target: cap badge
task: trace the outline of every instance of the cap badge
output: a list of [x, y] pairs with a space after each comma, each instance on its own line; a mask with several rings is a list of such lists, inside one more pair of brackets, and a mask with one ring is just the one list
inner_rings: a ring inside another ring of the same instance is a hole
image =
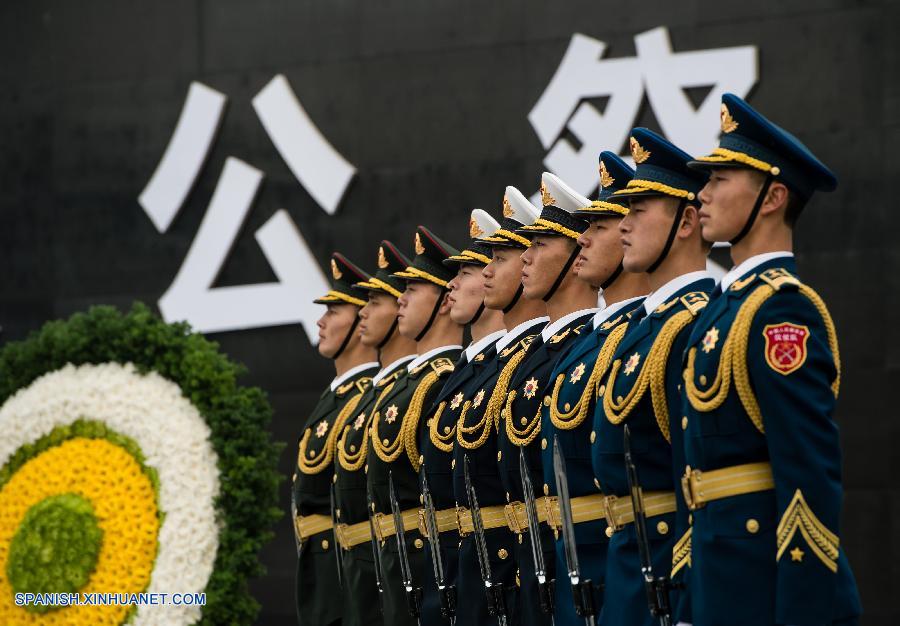
[[503, 202], [503, 216], [507, 218], [512, 218], [514, 212], [512, 207], [506, 195], [504, 195]]
[[469, 231], [470, 237], [474, 239], [482, 235], [484, 232], [479, 226], [475, 218], [470, 218]]
[[547, 206], [556, 205], [556, 199], [550, 194], [546, 184], [542, 181], [540, 190], [541, 194], [542, 202], [543, 206]]
[[335, 259], [331, 259], [331, 265], [332, 275], [335, 280], [339, 280], [342, 276], [342, 272], [341, 272]]
[[388, 267], [388, 263], [385, 255], [383, 247], [379, 247], [378, 258], [378, 267], [382, 269], [386, 269]]
[[725, 133], [730, 133], [737, 129], [739, 124], [734, 119], [731, 115], [726, 105], [723, 103], [721, 106], [720, 116], [721, 124], [721, 130]]
[[615, 180], [609, 173], [604, 163], [601, 159], [599, 167], [600, 177], [600, 183], [603, 188], [607, 188], [615, 182]]
[[418, 231], [415, 235], [415, 251], [417, 255], [424, 254], [425, 250], [420, 237]]
[[633, 136], [630, 139], [630, 149], [635, 163], [639, 164], [645, 162], [650, 157], [651, 153], [640, 146], [637, 140]]

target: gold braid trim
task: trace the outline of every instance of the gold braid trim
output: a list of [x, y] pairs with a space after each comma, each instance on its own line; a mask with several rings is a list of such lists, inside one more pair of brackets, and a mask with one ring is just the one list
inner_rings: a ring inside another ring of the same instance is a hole
[[558, 399], [561, 387], [567, 375], [563, 373], [558, 375], [551, 394], [550, 407], [550, 420], [556, 428], [562, 430], [570, 430], [579, 426], [586, 418], [590, 405], [592, 394], [596, 393], [598, 384], [608, 370], [613, 356], [627, 329], [627, 322], [615, 328], [608, 336], [599, 352], [590, 376], [586, 383], [579, 400], [571, 410], [567, 412], [560, 410]]
[[337, 458], [342, 468], [349, 472], [356, 472], [360, 470], [365, 463], [367, 456], [369, 439], [368, 435], [373, 416], [383, 398], [389, 393], [395, 383], [392, 382], [382, 390], [367, 418], [363, 428], [363, 435], [359, 450], [355, 454], [346, 450], [346, 438], [350, 428], [349, 424], [344, 426], [343, 432], [337, 446]]
[[322, 450], [311, 458], [307, 459], [307, 448], [313, 431], [312, 427], [307, 428], [299, 445], [298, 465], [302, 473], [308, 475], [318, 474], [331, 464], [334, 457], [337, 438], [342, 431], [345, 423], [358, 404], [364, 393], [360, 392], [352, 397], [339, 412], [327, 436]]
[[480, 240], [496, 243], [503, 243], [507, 240], [515, 241], [516, 242], [527, 247], [530, 247], [531, 241], [525, 237], [511, 231], [504, 229], [498, 229], [492, 236], [483, 238]]
[[694, 200], [695, 194], [690, 191], [669, 186], [659, 182], [640, 179], [633, 179], [626, 184], [626, 188], [614, 192], [613, 195], [625, 195], [642, 192], [650, 190], [676, 197], [690, 200]]
[[412, 266], [409, 266], [401, 271], [395, 273], [394, 275], [402, 278], [417, 279], [422, 279], [433, 283], [439, 286], [446, 288], [448, 281], [441, 279], [430, 273]]
[[[746, 299], [738, 311], [720, 355], [716, 376], [706, 391], [699, 390], [694, 382], [696, 348], [689, 349], [687, 366], [684, 372], [685, 392], [692, 407], [697, 411], [710, 412], [720, 407], [728, 397], [732, 380], [745, 411], [760, 433], [765, 433], [762, 415], [751, 385], [747, 362], [747, 354], [751, 325], [756, 314], [765, 302], [777, 292], [777, 288], [769, 284], [763, 284], [756, 288]], [[806, 285], [798, 284], [799, 292], [810, 300], [822, 317], [833, 356], [837, 374], [832, 386], [832, 390], [837, 398], [840, 381], [840, 357], [835, 327], [825, 304], [815, 291]]]
[[540, 432], [541, 419], [540, 418], [541, 408], [540, 403], [534, 417], [529, 421], [527, 417], [521, 418], [526, 421], [523, 429], [517, 429], [512, 412], [512, 406], [517, 394], [516, 390], [510, 390], [508, 394], [506, 402], [502, 411], [502, 415], [506, 423], [505, 430], [509, 441], [515, 445], [520, 447], [524, 447], [530, 444], [537, 436]]
[[[493, 391], [488, 402], [481, 420], [473, 426], [466, 426], [465, 417], [471, 405], [471, 401], [467, 400], [463, 406], [457, 425], [456, 433], [457, 441], [461, 446], [467, 449], [477, 449], [485, 443], [490, 435], [491, 427], [497, 428], [499, 420], [499, 410], [506, 395], [508, 386], [516, 368], [525, 356], [527, 346], [522, 348], [511, 357], [501, 371]], [[474, 440], [466, 440], [466, 436], [478, 432], [478, 438]]]
[[452, 452], [453, 446], [453, 441], [456, 436], [457, 425], [454, 425], [448, 434], [442, 435], [439, 431], [440, 423], [440, 419], [448, 403], [445, 401], [440, 403], [435, 414], [428, 423], [430, 441], [435, 448], [443, 452]]
[[607, 384], [607, 389], [604, 395], [603, 405], [608, 421], [617, 425], [624, 421], [642, 398], [649, 386], [652, 404], [657, 423], [663, 436], [670, 442], [669, 417], [665, 392], [665, 367], [672, 346], [677, 336], [694, 318], [694, 314], [689, 310], [682, 310], [670, 317], [660, 330], [650, 349], [634, 384], [628, 394], [621, 402], [613, 399], [616, 376], [621, 366], [621, 359], [615, 360]]
[[692, 528], [689, 528], [686, 532], [676, 543], [673, 548], [671, 579], [674, 579], [677, 573], [686, 566], [691, 568]]
[[744, 153], [718, 147], [712, 150], [712, 155], [697, 157], [696, 161], [715, 163], [720, 163], [728, 161], [735, 161], [764, 172], [770, 173], [777, 176], [780, 172], [779, 168], [759, 159], [750, 156]]
[[402, 293], [389, 284], [373, 276], [368, 279], [370, 280], [359, 282], [354, 284], [355, 287], [364, 288], [372, 290], [382, 290], [397, 298], [401, 297]]
[[431, 371], [422, 378], [415, 391], [403, 419], [401, 427], [407, 455], [414, 470], [419, 471], [419, 453], [417, 445], [418, 426], [424, 402], [427, 395], [432, 386], [438, 381], [440, 376], [437, 371]]
[[837, 560], [839, 556], [839, 539], [817, 518], [808, 505], [800, 489], [797, 489], [782, 518], [777, 528], [777, 549], [776, 562], [780, 559], [789, 546], [798, 529], [809, 546], [826, 567], [834, 573], [838, 570]]
[[549, 220], [539, 218], [532, 223], [532, 224], [523, 226], [521, 230], [535, 230], [548, 229], [577, 240], [582, 234]]
[[618, 204], [600, 200], [594, 200], [590, 206], [578, 210], [578, 213], [603, 212], [613, 212], [624, 217], [629, 213], [629, 208]]
[[335, 290], [329, 290], [326, 295], [317, 299], [321, 301], [328, 302], [341, 301], [359, 306], [366, 306], [366, 301], [359, 299]]

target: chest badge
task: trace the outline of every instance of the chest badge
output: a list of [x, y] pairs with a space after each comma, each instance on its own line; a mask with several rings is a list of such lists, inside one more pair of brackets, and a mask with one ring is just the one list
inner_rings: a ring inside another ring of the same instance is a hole
[[316, 433], [317, 438], [322, 438], [327, 433], [329, 425], [327, 421], [325, 419], [317, 425], [315, 435]]
[[365, 413], [360, 413], [354, 421], [353, 425], [353, 429], [357, 431], [364, 425], [365, 421]]
[[456, 410], [460, 405], [463, 402], [464, 396], [462, 392], [458, 392], [452, 399], [450, 403], [450, 410]]
[[476, 394], [473, 400], [472, 404], [473, 408], [478, 408], [484, 399], [485, 393], [484, 389], [480, 389]]
[[524, 388], [523, 394], [526, 399], [530, 399], [534, 397], [538, 389], [538, 382], [536, 378], [533, 377], [526, 381]]
[[585, 371], [585, 364], [582, 362], [575, 367], [570, 376], [570, 383], [574, 384], [578, 382], [582, 377]]
[[397, 405], [392, 405], [388, 407], [385, 413], [385, 419], [386, 423], [391, 424], [396, 420], [398, 413], [398, 409]]
[[784, 375], [788, 375], [801, 367], [807, 358], [807, 343], [810, 333], [808, 327], [786, 322], [778, 324], [764, 326], [763, 334], [766, 342], [765, 347], [765, 360], [772, 369]]
[[640, 354], [636, 352], [630, 356], [626, 362], [625, 366], [623, 371], [625, 375], [631, 375], [636, 369], [640, 362]]
[[712, 327], [707, 331], [702, 340], [702, 349], [704, 353], [709, 353], [714, 350], [719, 338], [719, 332], [716, 327]]

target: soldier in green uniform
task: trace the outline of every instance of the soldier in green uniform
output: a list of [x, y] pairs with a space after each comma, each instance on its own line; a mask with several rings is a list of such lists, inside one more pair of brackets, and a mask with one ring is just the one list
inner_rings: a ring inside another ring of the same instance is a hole
[[361, 311], [359, 329], [362, 344], [378, 349], [382, 367], [375, 375], [337, 439], [334, 482], [339, 524], [336, 532], [342, 549], [343, 580], [342, 595], [343, 617], [342, 626], [380, 626], [383, 622], [371, 538], [364, 468], [368, 449], [367, 429], [379, 399], [398, 378], [406, 374], [406, 364], [415, 357], [416, 343], [399, 333], [397, 326], [398, 306], [397, 300], [405, 287], [404, 281], [391, 275], [406, 268], [410, 262], [390, 241], [384, 240], [378, 248], [377, 271], [372, 277], [353, 285], [359, 292], [367, 295], [368, 301]]
[[298, 448], [297, 464], [292, 487], [292, 512], [298, 551], [295, 598], [298, 621], [301, 626], [324, 626], [341, 623], [342, 606], [332, 601], [332, 593], [339, 587], [330, 502], [330, 487], [336, 438], [361, 398], [378, 366], [375, 349], [362, 343], [358, 334], [359, 310], [365, 303], [352, 288], [352, 283], [367, 279], [368, 275], [337, 252], [331, 257], [332, 289], [313, 302], [327, 305], [327, 310], [318, 322], [319, 332], [318, 349], [321, 355], [334, 361], [337, 376], [322, 394], [304, 425]]
[[[398, 330], [417, 344], [417, 357], [407, 364], [407, 373], [396, 380], [380, 397], [371, 419], [366, 468], [368, 489], [372, 495], [376, 530], [381, 546], [384, 620], [386, 624], [416, 624], [416, 619], [409, 609], [410, 603], [401, 574], [401, 556], [396, 535], [399, 530], [403, 535], [408, 554], [412, 586], [420, 590], [423, 583], [422, 578], [424, 540], [419, 532], [419, 487], [418, 472], [421, 460], [418, 444], [425, 426], [422, 411], [428, 410], [461, 353], [462, 326], [451, 319], [446, 285], [455, 273], [441, 262], [459, 252], [420, 225], [415, 236], [416, 256], [408, 267], [392, 275], [406, 281], [406, 287], [399, 300]], [[389, 480], [392, 476], [401, 513], [403, 528], [396, 530], [389, 495]]]
[[420, 444], [423, 460], [421, 471], [425, 473], [433, 502], [444, 585], [450, 589], [442, 599], [435, 573], [436, 564], [429, 549], [425, 556], [422, 613], [422, 624], [451, 623], [446, 613], [453, 611], [456, 582], [459, 537], [452, 480], [452, 453], [465, 387], [493, 357], [495, 343], [505, 332], [502, 310], [485, 307], [483, 269], [490, 261], [491, 248], [478, 241], [480, 237], [493, 235], [501, 226], [483, 210], [476, 209], [471, 212], [469, 233], [472, 240], [467, 248], [445, 260], [444, 265], [457, 268], [456, 276], [448, 283], [451, 319], [470, 328], [472, 340], [459, 359], [428, 412], [427, 427]]

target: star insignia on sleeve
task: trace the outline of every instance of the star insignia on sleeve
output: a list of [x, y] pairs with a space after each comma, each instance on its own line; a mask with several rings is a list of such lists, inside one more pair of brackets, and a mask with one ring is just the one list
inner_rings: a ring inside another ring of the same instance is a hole
[[802, 562], [803, 557], [805, 554], [803, 550], [798, 547], [796, 547], [790, 551], [792, 562]]
[[365, 413], [363, 412], [358, 415], [353, 424], [353, 429], [358, 431], [364, 425], [365, 421]]
[[472, 406], [475, 408], [479, 407], [483, 400], [485, 395], [484, 389], [480, 389], [476, 394], [473, 400]]
[[538, 387], [538, 382], [536, 378], [533, 377], [526, 381], [523, 392], [524, 397], [528, 399], [533, 398], [537, 391]]
[[585, 364], [582, 362], [575, 367], [570, 376], [570, 383], [574, 384], [578, 382], [582, 377], [586, 369]]
[[463, 401], [465, 395], [461, 392], [458, 392], [452, 399], [450, 403], [450, 410], [456, 410], [460, 405]]
[[640, 353], [633, 353], [628, 359], [623, 370], [625, 375], [631, 375], [637, 367], [640, 362]]
[[398, 413], [398, 409], [397, 405], [392, 405], [388, 407], [385, 413], [385, 420], [388, 424], [392, 423], [396, 420]]
[[318, 424], [316, 428], [316, 433], [317, 438], [322, 438], [327, 433], [329, 425], [327, 421], [328, 420], [324, 420]]
[[714, 350], [719, 338], [719, 332], [716, 327], [712, 327], [707, 331], [702, 340], [702, 349], [704, 353], [708, 353]]

